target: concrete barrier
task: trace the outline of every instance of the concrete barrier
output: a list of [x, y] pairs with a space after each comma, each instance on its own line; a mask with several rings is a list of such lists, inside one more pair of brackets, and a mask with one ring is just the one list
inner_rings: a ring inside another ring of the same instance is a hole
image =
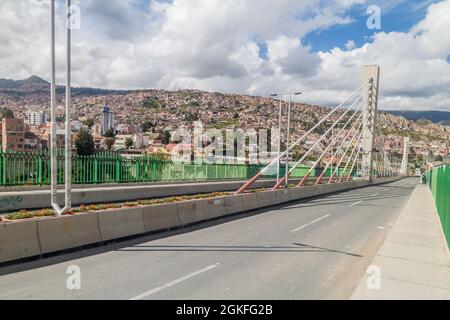
[[277, 205], [291, 201], [290, 200], [290, 193], [288, 189], [284, 189], [282, 190], [278, 190], [273, 192], [272, 203], [272, 205]]
[[83, 213], [71, 216], [64, 216], [56, 218], [45, 218], [37, 220], [39, 238], [41, 246], [41, 254], [48, 253], [100, 242], [102, 240], [100, 234], [98, 221], [98, 217], [96, 213]]
[[226, 215], [227, 213], [227, 208], [225, 202], [226, 197], [217, 197], [219, 198], [205, 199], [204, 202], [204, 206], [205, 214], [207, 219], [212, 219], [221, 217]]
[[244, 209], [243, 199], [241, 195], [232, 195], [231, 196], [227, 196], [224, 200], [227, 214], [233, 214], [240, 213], [246, 211], [245, 207]]
[[259, 208], [257, 201], [257, 198], [256, 193], [247, 193], [241, 195], [242, 199], [243, 209], [246, 211], [254, 210]]
[[186, 226], [207, 219], [206, 216], [204, 206], [204, 200], [192, 200], [188, 201], [178, 202], [178, 215], [182, 226]]
[[274, 201], [274, 196], [275, 198], [274, 192], [270, 191], [263, 191], [259, 192], [256, 192], [256, 197], [257, 203], [259, 208], [263, 208], [272, 206]]
[[142, 213], [142, 207], [134, 207], [130, 208], [115, 210], [108, 210], [103, 212], [99, 212], [98, 215], [101, 238], [104, 241], [123, 238], [129, 236], [141, 234], [145, 233], [145, 226]]
[[25, 221], [0, 224], [0, 263], [29, 257], [35, 256], [40, 254], [40, 249], [37, 231], [37, 220], [28, 220], [30, 221]]
[[181, 223], [178, 214], [178, 203], [166, 203], [168, 204], [163, 204], [148, 206], [144, 206], [142, 209], [143, 218], [146, 232], [152, 232], [162, 230], [166, 230], [181, 227]]
[[[104, 203], [113, 202], [128, 201], [175, 196], [215, 192], [235, 191], [245, 183], [245, 181], [216, 181], [214, 182], [192, 183], [145, 184], [101, 186], [75, 187], [72, 190], [72, 204], [75, 206], [83, 204], [97, 204], [100, 200]], [[21, 190], [16, 189], [8, 192], [0, 192], [0, 212], [5, 212], [16, 211], [24, 209], [35, 209], [48, 208], [50, 205], [50, 191], [46, 189], [32, 190], [27, 189]], [[274, 186], [275, 180], [261, 180], [256, 182], [252, 187], [256, 189], [261, 188], [268, 188]], [[64, 204], [64, 198], [61, 192], [58, 197], [61, 206]], [[297, 181], [294, 178], [293, 182]]]

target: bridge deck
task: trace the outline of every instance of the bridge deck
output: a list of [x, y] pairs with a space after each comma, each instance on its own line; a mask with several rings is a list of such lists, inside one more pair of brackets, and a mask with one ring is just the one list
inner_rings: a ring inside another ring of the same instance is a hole
[[[388, 229], [396, 220], [399, 213], [403, 208], [415, 186], [416, 179], [405, 179], [390, 184], [368, 187], [320, 198], [253, 212], [168, 233], [160, 234], [139, 239], [21, 264], [0, 269], [0, 299], [13, 298], [38, 298], [91, 299], [95, 298], [124, 299], [136, 298], [143, 299], [272, 299], [349, 298], [372, 260], [386, 235]], [[70, 291], [66, 287], [67, 267], [73, 265], [80, 266], [82, 276], [82, 289]]]

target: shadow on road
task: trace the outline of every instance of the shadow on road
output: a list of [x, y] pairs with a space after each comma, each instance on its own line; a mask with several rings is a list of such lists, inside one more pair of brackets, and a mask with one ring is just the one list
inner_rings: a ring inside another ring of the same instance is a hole
[[127, 248], [119, 249], [116, 251], [139, 251], [162, 252], [249, 252], [253, 253], [258, 252], [268, 253], [273, 252], [280, 253], [278, 252], [297, 253], [311, 252], [322, 253], [338, 253], [360, 258], [364, 256], [358, 254], [332, 249], [309, 245], [307, 244], [293, 243], [294, 246], [200, 246], [178, 245], [170, 245], [166, 246], [162, 245], [158, 246], [144, 245], [138, 245]]

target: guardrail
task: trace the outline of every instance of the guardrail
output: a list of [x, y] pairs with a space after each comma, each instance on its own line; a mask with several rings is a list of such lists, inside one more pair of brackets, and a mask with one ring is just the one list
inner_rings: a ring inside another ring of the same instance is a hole
[[[153, 182], [195, 182], [229, 180], [242, 180], [249, 179], [262, 169], [265, 165], [255, 164], [211, 164], [177, 163], [146, 155], [132, 158], [126, 158], [115, 152], [102, 152], [89, 156], [72, 155], [72, 184], [132, 183]], [[32, 185], [41, 186], [50, 184], [50, 154], [46, 149], [36, 152], [0, 152], [0, 186], [17, 186]], [[57, 173], [58, 183], [64, 183], [64, 154], [63, 150], [58, 150], [57, 155], [58, 168]], [[309, 169], [305, 167], [298, 167], [292, 174], [293, 178], [304, 176]], [[280, 174], [284, 176], [285, 166], [280, 167]], [[276, 173], [263, 176], [269, 178], [274, 178]], [[321, 172], [319, 168], [312, 176], [320, 175]], [[329, 176], [331, 170], [327, 170], [325, 177]]]
[[436, 203], [436, 206], [447, 241], [449, 247], [450, 249], [450, 165], [446, 165], [436, 168], [431, 171], [427, 172], [427, 182], [431, 190]]

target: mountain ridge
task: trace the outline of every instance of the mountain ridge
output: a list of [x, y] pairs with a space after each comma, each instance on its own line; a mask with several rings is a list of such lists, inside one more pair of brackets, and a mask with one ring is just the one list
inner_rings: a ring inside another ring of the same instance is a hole
[[390, 114], [403, 117], [409, 120], [418, 121], [423, 120], [427, 120], [437, 124], [446, 125], [450, 125], [450, 112], [444, 111], [383, 111]]

